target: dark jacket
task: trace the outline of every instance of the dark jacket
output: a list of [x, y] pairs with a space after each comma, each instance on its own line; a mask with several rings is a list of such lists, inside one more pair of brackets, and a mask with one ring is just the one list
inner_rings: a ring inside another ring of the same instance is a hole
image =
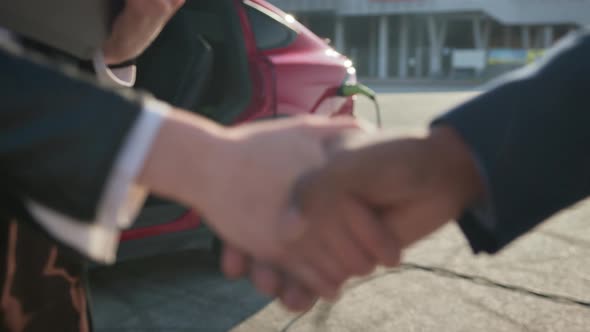
[[23, 199], [29, 198], [63, 214], [82, 220], [92, 220], [111, 168], [128, 132], [140, 113], [141, 103], [132, 95], [124, 96], [99, 87], [89, 80], [84, 79], [71, 68], [61, 68], [45, 63], [37, 56], [0, 48], [0, 284], [2, 288], [0, 296], [0, 331], [83, 331], [88, 328], [87, 304], [83, 284], [83, 266], [81, 258], [63, 254], [69, 252], [46, 235], [24, 208]]
[[588, 31], [582, 31], [565, 39], [539, 63], [511, 75], [504, 79], [498, 87], [459, 107], [437, 120], [434, 125], [445, 124], [455, 128], [471, 149], [480, 166], [481, 172], [487, 182], [488, 198], [480, 205], [468, 210], [459, 222], [475, 251], [496, 252], [557, 212], [587, 197], [590, 193], [590, 35]]

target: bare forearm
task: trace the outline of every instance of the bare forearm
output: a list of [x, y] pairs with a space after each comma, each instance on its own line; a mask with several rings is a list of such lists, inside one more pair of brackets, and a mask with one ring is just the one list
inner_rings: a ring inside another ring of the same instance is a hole
[[461, 212], [482, 198], [485, 194], [484, 181], [478, 167], [475, 157], [466, 144], [453, 128], [445, 126], [433, 127], [429, 137], [425, 140], [430, 144], [432, 151], [432, 155], [435, 159], [432, 160], [433, 166], [439, 168], [439, 175], [443, 188], [447, 188], [447, 192], [453, 196], [458, 205], [457, 213], [454, 217], [459, 217]]
[[186, 112], [172, 111], [166, 118], [155, 139], [138, 181], [153, 192], [186, 205], [194, 209], [208, 221], [209, 225], [224, 240], [258, 257], [277, 256], [283, 249], [279, 220], [287, 213], [291, 184], [306, 171], [322, 164], [324, 158], [322, 146], [325, 139], [356, 127], [356, 122], [344, 119], [336, 120], [321, 118], [296, 118], [250, 124], [238, 127], [224, 128], [208, 120]]
[[218, 125], [203, 118], [198, 117], [183, 111], [173, 110], [165, 119], [148, 155], [141, 173], [138, 182], [147, 187], [154, 193], [193, 207], [200, 201], [201, 196], [205, 194], [212, 178], [215, 177], [221, 164], [219, 153], [221, 146], [225, 140], [224, 129]]
[[420, 207], [412, 208], [411, 218], [400, 218], [391, 224], [393, 231], [402, 247], [407, 247], [429, 235], [453, 219], [457, 219], [468, 208], [481, 199], [484, 194], [484, 185], [474, 157], [465, 144], [452, 128], [443, 126], [433, 128], [427, 137], [418, 142], [424, 150], [423, 156], [429, 159], [424, 161], [424, 176], [429, 183], [425, 186], [421, 194], [422, 198], [419, 202]]

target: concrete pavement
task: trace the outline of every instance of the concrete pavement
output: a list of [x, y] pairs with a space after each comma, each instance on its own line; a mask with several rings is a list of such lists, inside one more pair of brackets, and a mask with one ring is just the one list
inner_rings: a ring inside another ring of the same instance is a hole
[[[221, 278], [209, 256], [201, 252], [189, 252], [175, 255], [125, 263], [113, 268], [100, 270], [93, 274], [95, 319], [99, 331], [231, 331], [235, 332], [296, 331], [524, 331], [590, 331], [590, 308], [561, 303], [499, 288], [483, 286], [473, 282], [420, 271], [379, 270], [372, 278], [352, 281], [340, 301], [334, 304], [319, 303], [311, 312], [298, 316], [283, 311], [279, 305], [257, 295], [247, 282], [230, 283]], [[495, 257], [473, 256], [456, 226], [450, 225], [409, 251], [404, 260], [427, 266], [440, 267], [475, 276], [483, 276], [504, 284], [523, 287], [542, 293], [550, 293], [590, 301], [590, 203], [583, 203], [557, 216], [540, 228]], [[478, 92], [434, 92], [406, 91], [405, 92], [380, 94], [386, 126], [400, 133], [422, 131], [433, 116], [461, 101], [473, 96]], [[374, 116], [368, 102], [360, 101], [360, 116], [371, 120]]]

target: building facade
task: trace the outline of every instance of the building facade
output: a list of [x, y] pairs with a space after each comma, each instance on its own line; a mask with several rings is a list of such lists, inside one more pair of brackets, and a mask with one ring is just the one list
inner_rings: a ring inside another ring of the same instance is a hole
[[478, 72], [496, 67], [510, 66], [525, 63], [571, 30], [590, 23], [590, 0], [270, 0], [274, 4], [292, 14], [322, 37], [330, 39], [336, 49], [351, 57], [355, 62], [360, 75], [384, 79], [393, 78], [399, 79], [450, 76], [460, 69], [473, 69]]

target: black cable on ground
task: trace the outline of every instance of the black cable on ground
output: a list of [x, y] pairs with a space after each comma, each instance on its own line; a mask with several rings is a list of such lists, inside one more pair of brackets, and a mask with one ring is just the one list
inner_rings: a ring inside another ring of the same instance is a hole
[[317, 300], [310, 308], [303, 312], [299, 314], [288, 322], [280, 331], [281, 332], [287, 332], [302, 318], [313, 310], [318, 302]]
[[382, 116], [381, 109], [380, 105], [376, 97], [372, 98], [369, 98], [374, 102], [376, 114], [376, 123], [378, 128], [381, 129], [383, 128], [382, 120]]

